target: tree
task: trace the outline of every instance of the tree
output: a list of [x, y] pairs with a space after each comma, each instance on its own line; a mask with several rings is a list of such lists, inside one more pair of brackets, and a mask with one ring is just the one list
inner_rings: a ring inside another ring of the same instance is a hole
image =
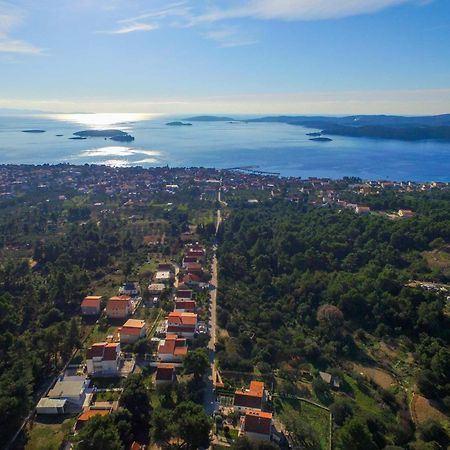
[[340, 426], [344, 423], [346, 419], [353, 416], [353, 405], [351, 400], [346, 398], [339, 398], [330, 406], [330, 410], [333, 416], [335, 423]]
[[181, 403], [172, 411], [165, 409], [156, 410], [152, 418], [152, 430], [153, 438], [160, 441], [173, 444], [174, 439], [176, 442], [176, 447], [180, 449], [185, 448], [191, 450], [195, 450], [202, 447], [205, 448], [209, 447], [210, 441], [210, 433], [212, 426], [212, 421], [206, 414], [202, 406], [189, 401]]
[[335, 336], [340, 333], [344, 318], [342, 311], [337, 307], [333, 305], [329, 304], [323, 304], [318, 310], [317, 315], [317, 319], [321, 328], [322, 328], [327, 335], [331, 336]]
[[76, 437], [75, 450], [122, 450], [122, 445], [119, 434], [116, 428], [112, 417], [108, 416], [93, 416], [79, 432]]
[[361, 419], [356, 417], [347, 421], [342, 427], [339, 432], [338, 441], [338, 448], [341, 450], [378, 450], [378, 447], [375, 443], [366, 423]]
[[124, 384], [124, 389], [120, 398], [120, 405], [131, 413], [132, 419], [132, 428], [135, 435], [148, 430], [151, 408], [149, 395], [144, 383], [144, 378], [142, 374], [136, 375], [136, 374], [128, 377]]
[[426, 442], [435, 442], [440, 445], [443, 450], [448, 448], [447, 447], [450, 443], [450, 439], [448, 434], [446, 430], [439, 423], [434, 420], [430, 419], [421, 425], [419, 429], [419, 434], [422, 440]]
[[193, 373], [196, 379], [200, 379], [206, 372], [209, 366], [209, 361], [207, 353], [205, 349], [200, 348], [195, 350], [188, 353], [185, 358], [183, 364], [184, 369], [186, 373]]

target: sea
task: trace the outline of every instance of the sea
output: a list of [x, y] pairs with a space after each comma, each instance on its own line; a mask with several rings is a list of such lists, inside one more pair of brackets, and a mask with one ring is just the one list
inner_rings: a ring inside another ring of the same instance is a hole
[[[37, 114], [10, 116], [0, 115], [0, 164], [56, 164], [60, 163], [83, 164], [102, 164], [120, 167], [136, 166], [149, 167], [206, 167], [227, 169], [241, 167], [293, 177], [318, 177], [341, 178], [345, 176], [359, 177], [365, 180], [433, 181], [450, 182], [450, 144], [430, 141], [413, 142], [333, 136], [331, 142], [315, 142], [306, 134], [317, 130], [279, 123], [225, 122], [191, 122], [193, 126], [167, 127], [166, 123], [181, 118], [163, 116], [155, 114], [119, 114]], [[70, 140], [74, 132], [91, 129], [107, 129], [111, 128], [123, 130], [134, 136], [135, 140], [129, 143], [116, 142], [97, 137], [84, 140]], [[23, 133], [30, 129], [41, 129], [45, 133]]]

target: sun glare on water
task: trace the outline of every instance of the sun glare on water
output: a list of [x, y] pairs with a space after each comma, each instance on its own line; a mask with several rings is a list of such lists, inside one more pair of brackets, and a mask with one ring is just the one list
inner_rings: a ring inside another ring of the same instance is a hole
[[50, 119], [73, 123], [95, 129], [103, 129], [111, 127], [125, 128], [131, 122], [136, 122], [153, 119], [158, 117], [161, 115], [154, 113], [79, 113], [77, 114], [51, 114], [47, 116]]

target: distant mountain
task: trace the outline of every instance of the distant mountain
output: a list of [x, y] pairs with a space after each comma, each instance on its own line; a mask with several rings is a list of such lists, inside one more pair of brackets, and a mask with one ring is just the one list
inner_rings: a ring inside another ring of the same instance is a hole
[[184, 119], [183, 120], [189, 121], [208, 122], [228, 121], [234, 121], [235, 119], [229, 117], [213, 116], [196, 116]]

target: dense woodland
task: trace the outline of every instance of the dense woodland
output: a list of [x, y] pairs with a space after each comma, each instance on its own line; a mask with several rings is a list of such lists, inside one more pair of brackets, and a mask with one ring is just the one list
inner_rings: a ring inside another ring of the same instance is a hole
[[[268, 201], [260, 206], [235, 208], [223, 227], [218, 255], [220, 263], [220, 295], [218, 319], [221, 327], [225, 328], [231, 337], [221, 339], [218, 349], [221, 369], [251, 372], [255, 369], [263, 376], [274, 372], [294, 382], [302, 369], [327, 370], [345, 377], [348, 360], [380, 364], [384, 362], [371, 361], [365, 350], [368, 342], [383, 341], [404, 346], [414, 357], [414, 371], [412, 385], [425, 396], [436, 400], [447, 413], [450, 409], [450, 322], [446, 308], [446, 296], [406, 286], [410, 279], [448, 281], [442, 273], [430, 270], [421, 252], [450, 241], [450, 201], [449, 192], [433, 194], [411, 194], [403, 199], [394, 194], [379, 195], [372, 198], [364, 198], [364, 202], [392, 210], [411, 205], [418, 214], [413, 219], [393, 220], [376, 213], [361, 217], [348, 210], [314, 209], [281, 201]], [[337, 433], [338, 449], [383, 449], [390, 445], [408, 446], [415, 449], [446, 448], [446, 437], [437, 444], [427, 443], [406, 417], [407, 401], [402, 391], [375, 390], [370, 386], [364, 386], [368, 395], [376, 399], [380, 406], [380, 415], [370, 416], [358, 410], [358, 404], [349, 397], [337, 400], [334, 405], [340, 428]], [[326, 405], [334, 402], [327, 386], [314, 386], [318, 398]]]

